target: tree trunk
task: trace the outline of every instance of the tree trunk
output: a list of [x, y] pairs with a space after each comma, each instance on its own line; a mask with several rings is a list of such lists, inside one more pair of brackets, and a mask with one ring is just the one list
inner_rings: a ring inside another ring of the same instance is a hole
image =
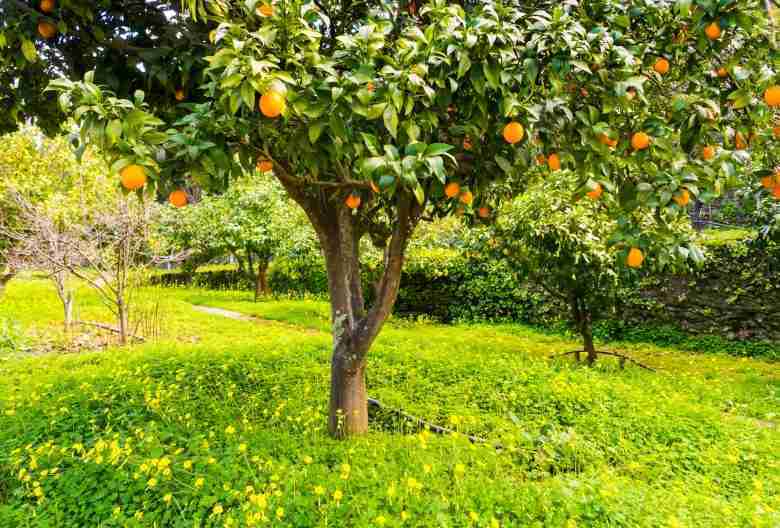
[[73, 292], [70, 291], [65, 294], [65, 298], [63, 299], [64, 319], [64, 329], [66, 333], [69, 333], [72, 325], [72, 317], [74, 298]]
[[119, 336], [121, 345], [127, 345], [128, 341], [129, 323], [128, 316], [128, 312], [126, 304], [121, 300], [117, 304], [117, 315], [119, 326]]
[[366, 358], [356, 361], [351, 360], [358, 356], [345, 345], [335, 348], [331, 364], [331, 379], [329, 425], [329, 430], [334, 437], [341, 438], [362, 434], [368, 431], [368, 414], [366, 380]]
[[255, 303], [262, 297], [266, 296], [270, 293], [267, 279], [268, 265], [269, 267], [268, 261], [260, 259], [258, 262], [255, 285]]
[[407, 242], [418, 222], [424, 208], [409, 192], [399, 191], [396, 196], [397, 208], [390, 237], [385, 249], [383, 273], [377, 288], [377, 297], [368, 311], [365, 306], [361, 281], [359, 251], [361, 238], [370, 229], [375, 219], [361, 210], [353, 212], [344, 205], [344, 190], [339, 188], [311, 191], [311, 186], [298, 178], [281, 162], [275, 174], [290, 195], [304, 210], [316, 232], [325, 258], [330, 298], [333, 341], [329, 419], [329, 431], [333, 437], [342, 438], [366, 433], [368, 429], [367, 398], [366, 385], [367, 353], [391, 312], [396, 300]]
[[6, 286], [9, 281], [16, 275], [12, 272], [5, 272], [0, 269], [0, 297], [2, 297]]
[[581, 334], [583, 338], [584, 349], [587, 354], [587, 358], [586, 359], [589, 365], [593, 365], [597, 359], [597, 353], [594, 346], [592, 331], [592, 315], [587, 309], [582, 312]]

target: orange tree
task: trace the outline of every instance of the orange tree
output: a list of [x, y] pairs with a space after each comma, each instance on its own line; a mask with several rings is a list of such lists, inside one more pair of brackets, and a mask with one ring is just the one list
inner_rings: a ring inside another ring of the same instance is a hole
[[[61, 26], [50, 36], [35, 30], [40, 13], [18, 7], [22, 0], [11, 0], [4, 26], [18, 28], [6, 49], [33, 56], [29, 45], [59, 61], [90, 18], [113, 32], [95, 45], [97, 57], [110, 43], [138, 39], [153, 50], [141, 50], [128, 74], [127, 61], [103, 61], [81, 82], [75, 73], [52, 84], [60, 102], [81, 124], [81, 141], [98, 143], [109, 156], [112, 168], [139, 189], [161, 187], [172, 191], [184, 178], [210, 188], [223, 188], [237, 171], [265, 160], [289, 194], [305, 211], [320, 240], [327, 266], [333, 325], [330, 429], [335, 436], [358, 434], [367, 430], [365, 373], [368, 351], [394, 306], [408, 240], [419, 221], [455, 213], [488, 217], [500, 199], [518, 194], [533, 176], [555, 178], [565, 170], [578, 175], [581, 193], [598, 189], [615, 197], [609, 214], [616, 219], [624, 259], [651, 246], [631, 217], [636, 208], [656, 213], [674, 207], [674, 200], [718, 195], [727, 177], [748, 169], [746, 149], [771, 134], [772, 107], [780, 105], [780, 88], [773, 88], [775, 55], [762, 0], [590, 1], [578, 3], [543, 0], [462, 2], [285, 0], [273, 1], [183, 0], [180, 6], [146, 1], [144, 9], [160, 9], [167, 23], [128, 30], [108, 14], [137, 9], [134, 2], [61, 2], [51, 17], [82, 22]], [[373, 305], [365, 305], [359, 270], [359, 241], [367, 236], [384, 251], [384, 269]], [[182, 41], [205, 58], [189, 61], [187, 92], [174, 89], [186, 66], [177, 62], [178, 80], [164, 84]]]

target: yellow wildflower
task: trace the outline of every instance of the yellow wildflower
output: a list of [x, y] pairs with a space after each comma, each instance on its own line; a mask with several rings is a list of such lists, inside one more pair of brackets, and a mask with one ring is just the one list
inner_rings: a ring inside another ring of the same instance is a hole
[[172, 500], [172, 494], [168, 493], [169, 494], [164, 495], [163, 500], [166, 504], [170, 504]]
[[212, 512], [213, 514], [214, 515], [218, 515], [222, 514], [224, 510], [221, 504], [216, 504], [213, 508]]

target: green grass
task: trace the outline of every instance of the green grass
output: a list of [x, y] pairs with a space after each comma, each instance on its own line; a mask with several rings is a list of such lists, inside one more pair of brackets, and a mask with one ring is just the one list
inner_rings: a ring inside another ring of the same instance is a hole
[[[325, 433], [329, 362], [328, 305], [319, 301], [280, 301], [253, 303], [249, 293], [178, 289], [145, 289], [139, 299], [148, 303], [161, 300], [166, 332], [158, 342], [85, 354], [7, 355], [0, 362], [0, 527], [165, 526], [407, 526], [780, 526], [780, 371], [776, 363], [716, 354], [695, 354], [640, 344], [620, 345], [621, 350], [659, 369], [655, 374], [604, 360], [593, 369], [547, 359], [549, 355], [577, 348], [574, 342], [517, 325], [437, 325], [391, 320], [371, 351], [368, 380], [370, 394], [389, 405], [489, 440], [488, 445], [472, 445], [461, 436], [439, 436], [410, 431], [387, 414], [375, 416], [367, 437], [338, 443]], [[33, 342], [61, 336], [58, 305], [52, 289], [41, 280], [12, 281], [0, 305], [0, 319], [18, 321]], [[94, 320], [110, 320], [98, 300], [85, 290], [79, 290], [80, 314]], [[262, 317], [257, 321], [238, 321], [198, 312], [196, 304], [219, 307]]]
[[757, 230], [746, 228], [725, 228], [721, 229], [715, 228], [705, 230], [702, 234], [702, 243], [706, 246], [720, 246], [732, 244], [746, 239], [755, 235]]

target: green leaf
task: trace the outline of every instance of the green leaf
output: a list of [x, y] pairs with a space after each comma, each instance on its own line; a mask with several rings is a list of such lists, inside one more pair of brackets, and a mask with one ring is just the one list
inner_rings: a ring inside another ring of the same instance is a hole
[[250, 82], [245, 81], [241, 86], [241, 96], [244, 102], [249, 109], [253, 109], [255, 104], [255, 92], [254, 88]]
[[309, 139], [312, 144], [316, 143], [323, 131], [327, 125], [327, 123], [323, 121], [318, 121], [313, 123], [309, 126], [308, 133]]
[[448, 144], [440, 143], [434, 143], [429, 145], [425, 152], [426, 156], [439, 156], [444, 153], [448, 152], [454, 148], [454, 146]]
[[120, 119], [115, 119], [110, 121], [106, 127], [106, 136], [108, 140], [110, 146], [116, 143], [120, 137], [122, 133], [122, 123]]
[[35, 62], [38, 58], [37, 50], [33, 42], [27, 39], [23, 39], [21, 47], [23, 55], [28, 62]]
[[392, 138], [397, 138], [398, 116], [395, 107], [392, 105], [387, 105], [384, 111], [383, 116], [385, 126], [390, 133], [394, 137]]
[[499, 155], [495, 155], [495, 160], [501, 169], [507, 174], [511, 174], [512, 170], [512, 164], [505, 158]]

